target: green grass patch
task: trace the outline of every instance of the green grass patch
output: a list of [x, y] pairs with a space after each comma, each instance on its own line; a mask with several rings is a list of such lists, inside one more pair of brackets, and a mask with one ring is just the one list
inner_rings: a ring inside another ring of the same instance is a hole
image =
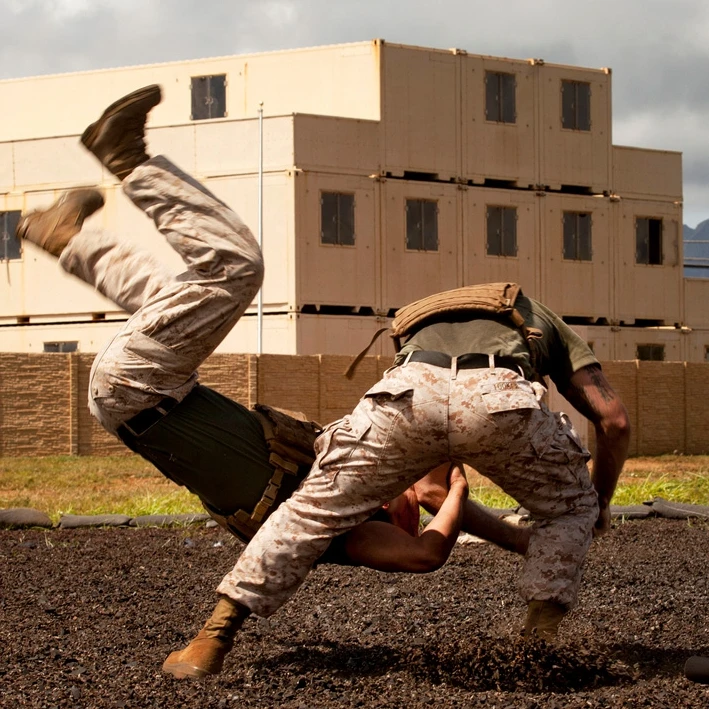
[[203, 511], [199, 500], [185, 489], [168, 480], [151, 465], [137, 455], [111, 457], [69, 456], [56, 456], [40, 458], [0, 458], [0, 508], [31, 507], [46, 512], [55, 523], [62, 514], [78, 514], [87, 515], [113, 513], [130, 515], [191, 513]]
[[501, 489], [496, 486], [477, 485], [471, 486], [469, 497], [476, 502], [495, 509], [515, 509], [519, 504], [512, 498], [504, 493]]
[[[113, 513], [130, 515], [191, 513], [203, 511], [199, 500], [185, 489], [168, 480], [139, 456], [126, 455], [113, 457], [61, 456], [38, 458], [0, 458], [0, 508], [31, 507], [45, 512], [56, 522], [62, 514], [94, 514]], [[709, 505], [709, 456], [662, 456], [654, 458], [637, 458], [628, 460], [612, 503], [622, 505], [640, 504], [659, 496], [673, 502]], [[470, 498], [494, 508], [515, 508], [517, 503], [488, 480], [474, 473], [470, 476], [471, 484]]]
[[638, 504], [660, 497], [673, 502], [705, 505], [709, 504], [709, 475], [690, 473], [686, 479], [669, 478], [664, 476], [658, 479], [649, 475], [644, 479], [631, 482], [620, 481], [613, 499], [613, 504], [620, 505]]

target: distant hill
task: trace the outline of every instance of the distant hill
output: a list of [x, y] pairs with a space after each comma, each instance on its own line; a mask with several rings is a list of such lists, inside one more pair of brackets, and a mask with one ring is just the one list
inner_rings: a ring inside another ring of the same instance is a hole
[[683, 225], [683, 236], [685, 241], [704, 240], [709, 241], [709, 219], [700, 222], [695, 228], [689, 227], [687, 224]]
[[685, 277], [692, 277], [709, 278], [709, 218], [699, 223], [696, 228], [692, 228], [687, 225], [683, 225], [684, 254], [684, 262], [685, 266], [684, 273]]

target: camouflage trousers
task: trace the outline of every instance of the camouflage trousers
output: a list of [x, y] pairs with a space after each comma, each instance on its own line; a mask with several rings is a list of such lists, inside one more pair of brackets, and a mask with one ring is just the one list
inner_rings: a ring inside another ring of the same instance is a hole
[[124, 193], [153, 220], [157, 229], [182, 258], [187, 270], [173, 275], [149, 254], [104, 232], [86, 228], [69, 242], [60, 259], [61, 267], [92, 286], [132, 315], [93, 363], [89, 385], [89, 408], [104, 427], [114, 434], [121, 423], [169, 396], [180, 402], [197, 383], [196, 369], [216, 348], [256, 296], [263, 280], [263, 262], [256, 240], [237, 215], [209, 191], [160, 155], [137, 167], [123, 182]]
[[564, 415], [552, 413], [539, 401], [544, 387], [530, 384], [515, 372], [499, 368], [453, 371], [419, 362], [389, 369], [382, 380], [366, 393], [352, 413], [327, 427], [316, 443], [317, 462], [298, 490], [273, 513], [242, 554], [233, 570], [221, 582], [218, 591], [249, 607], [256, 614], [267, 617], [280, 607], [296, 590], [331, 539], [363, 522], [383, 503], [395, 497], [437, 465], [448, 460], [469, 464], [501, 487], [530, 511], [536, 520], [520, 580], [520, 593], [525, 600], [551, 600], [570, 606], [576, 601], [583, 561], [589, 547], [598, 512], [597, 497], [585, 465], [589, 455]]

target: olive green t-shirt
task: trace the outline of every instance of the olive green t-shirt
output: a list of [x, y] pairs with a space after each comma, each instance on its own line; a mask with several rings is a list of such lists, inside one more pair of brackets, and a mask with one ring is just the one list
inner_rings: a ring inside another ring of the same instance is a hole
[[[533, 379], [529, 350], [519, 330], [503, 317], [471, 317], [470, 313], [447, 313], [419, 330], [410, 337], [397, 355], [395, 363], [400, 365], [410, 351], [421, 350], [443, 352], [453, 357], [468, 353], [479, 353], [509, 356], [518, 360], [526, 379]], [[572, 375], [582, 367], [599, 364], [588, 345], [558, 316], [539, 302], [520, 294], [514, 305], [525, 320], [527, 326], [542, 331], [542, 337], [536, 341], [537, 371], [540, 376], [549, 376], [562, 392], [566, 389]]]

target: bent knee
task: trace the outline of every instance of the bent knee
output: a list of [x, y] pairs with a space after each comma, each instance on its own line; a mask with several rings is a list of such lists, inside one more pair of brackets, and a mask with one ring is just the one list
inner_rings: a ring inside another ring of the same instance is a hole
[[237, 262], [233, 268], [227, 270], [227, 278], [228, 290], [232, 292], [240, 300], [246, 300], [250, 303], [256, 295], [262, 286], [265, 272], [263, 258], [259, 250], [254, 253], [240, 254]]
[[264, 263], [262, 254], [260, 252], [250, 259], [250, 264], [253, 274], [251, 278], [252, 284], [257, 293], [263, 283], [265, 271]]

